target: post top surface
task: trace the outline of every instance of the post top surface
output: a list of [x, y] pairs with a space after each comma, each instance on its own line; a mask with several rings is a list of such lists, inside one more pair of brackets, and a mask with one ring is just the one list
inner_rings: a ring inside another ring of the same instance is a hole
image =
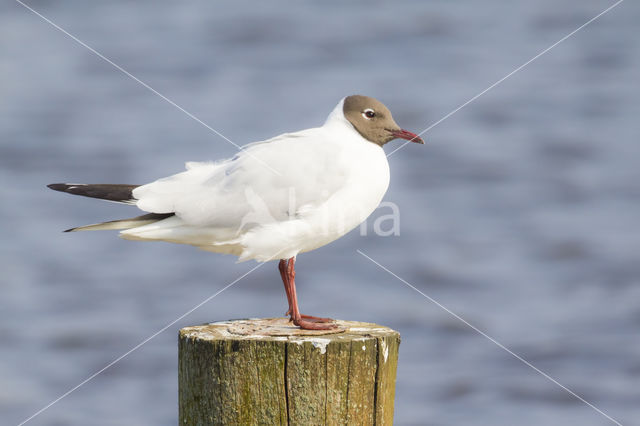
[[289, 318], [264, 318], [258, 319], [251, 319], [230, 320], [195, 326], [186, 327], [180, 330], [180, 336], [185, 337], [204, 340], [223, 340], [227, 339], [238, 340], [267, 340], [286, 341], [292, 338], [320, 338], [328, 341], [335, 340], [348, 340], [360, 338], [371, 338], [394, 335], [399, 335], [396, 331], [387, 327], [372, 323], [352, 321], [335, 320], [335, 324], [340, 328], [333, 330], [303, 330], [289, 322]]

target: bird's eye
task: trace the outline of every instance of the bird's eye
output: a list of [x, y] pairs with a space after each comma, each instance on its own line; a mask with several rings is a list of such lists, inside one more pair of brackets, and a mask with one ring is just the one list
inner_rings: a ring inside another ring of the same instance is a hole
[[371, 119], [375, 117], [376, 115], [375, 111], [371, 109], [367, 109], [363, 111], [363, 116], [368, 119]]

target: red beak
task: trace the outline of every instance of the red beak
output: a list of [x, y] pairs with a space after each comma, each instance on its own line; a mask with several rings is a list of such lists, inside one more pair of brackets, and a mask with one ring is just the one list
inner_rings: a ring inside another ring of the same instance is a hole
[[413, 133], [403, 129], [398, 129], [400, 130], [391, 130], [391, 134], [392, 134], [394, 138], [398, 138], [407, 140], [411, 142], [417, 143], [424, 144], [424, 143], [423, 139], [419, 136]]

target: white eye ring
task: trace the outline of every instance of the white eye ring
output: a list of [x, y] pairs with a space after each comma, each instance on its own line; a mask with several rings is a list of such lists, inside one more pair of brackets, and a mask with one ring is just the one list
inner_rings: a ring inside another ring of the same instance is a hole
[[369, 108], [367, 109], [365, 109], [362, 114], [365, 119], [370, 120], [376, 116], [376, 114], [374, 110]]

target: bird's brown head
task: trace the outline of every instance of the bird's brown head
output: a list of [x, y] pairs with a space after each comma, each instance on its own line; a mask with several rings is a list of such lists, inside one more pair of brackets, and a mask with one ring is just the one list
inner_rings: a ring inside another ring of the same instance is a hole
[[378, 100], [370, 97], [359, 95], [353, 95], [345, 98], [343, 106], [343, 113], [345, 117], [364, 138], [372, 142], [381, 146], [394, 139], [399, 138], [423, 144], [423, 140], [417, 135], [401, 128], [396, 124], [388, 108]]

